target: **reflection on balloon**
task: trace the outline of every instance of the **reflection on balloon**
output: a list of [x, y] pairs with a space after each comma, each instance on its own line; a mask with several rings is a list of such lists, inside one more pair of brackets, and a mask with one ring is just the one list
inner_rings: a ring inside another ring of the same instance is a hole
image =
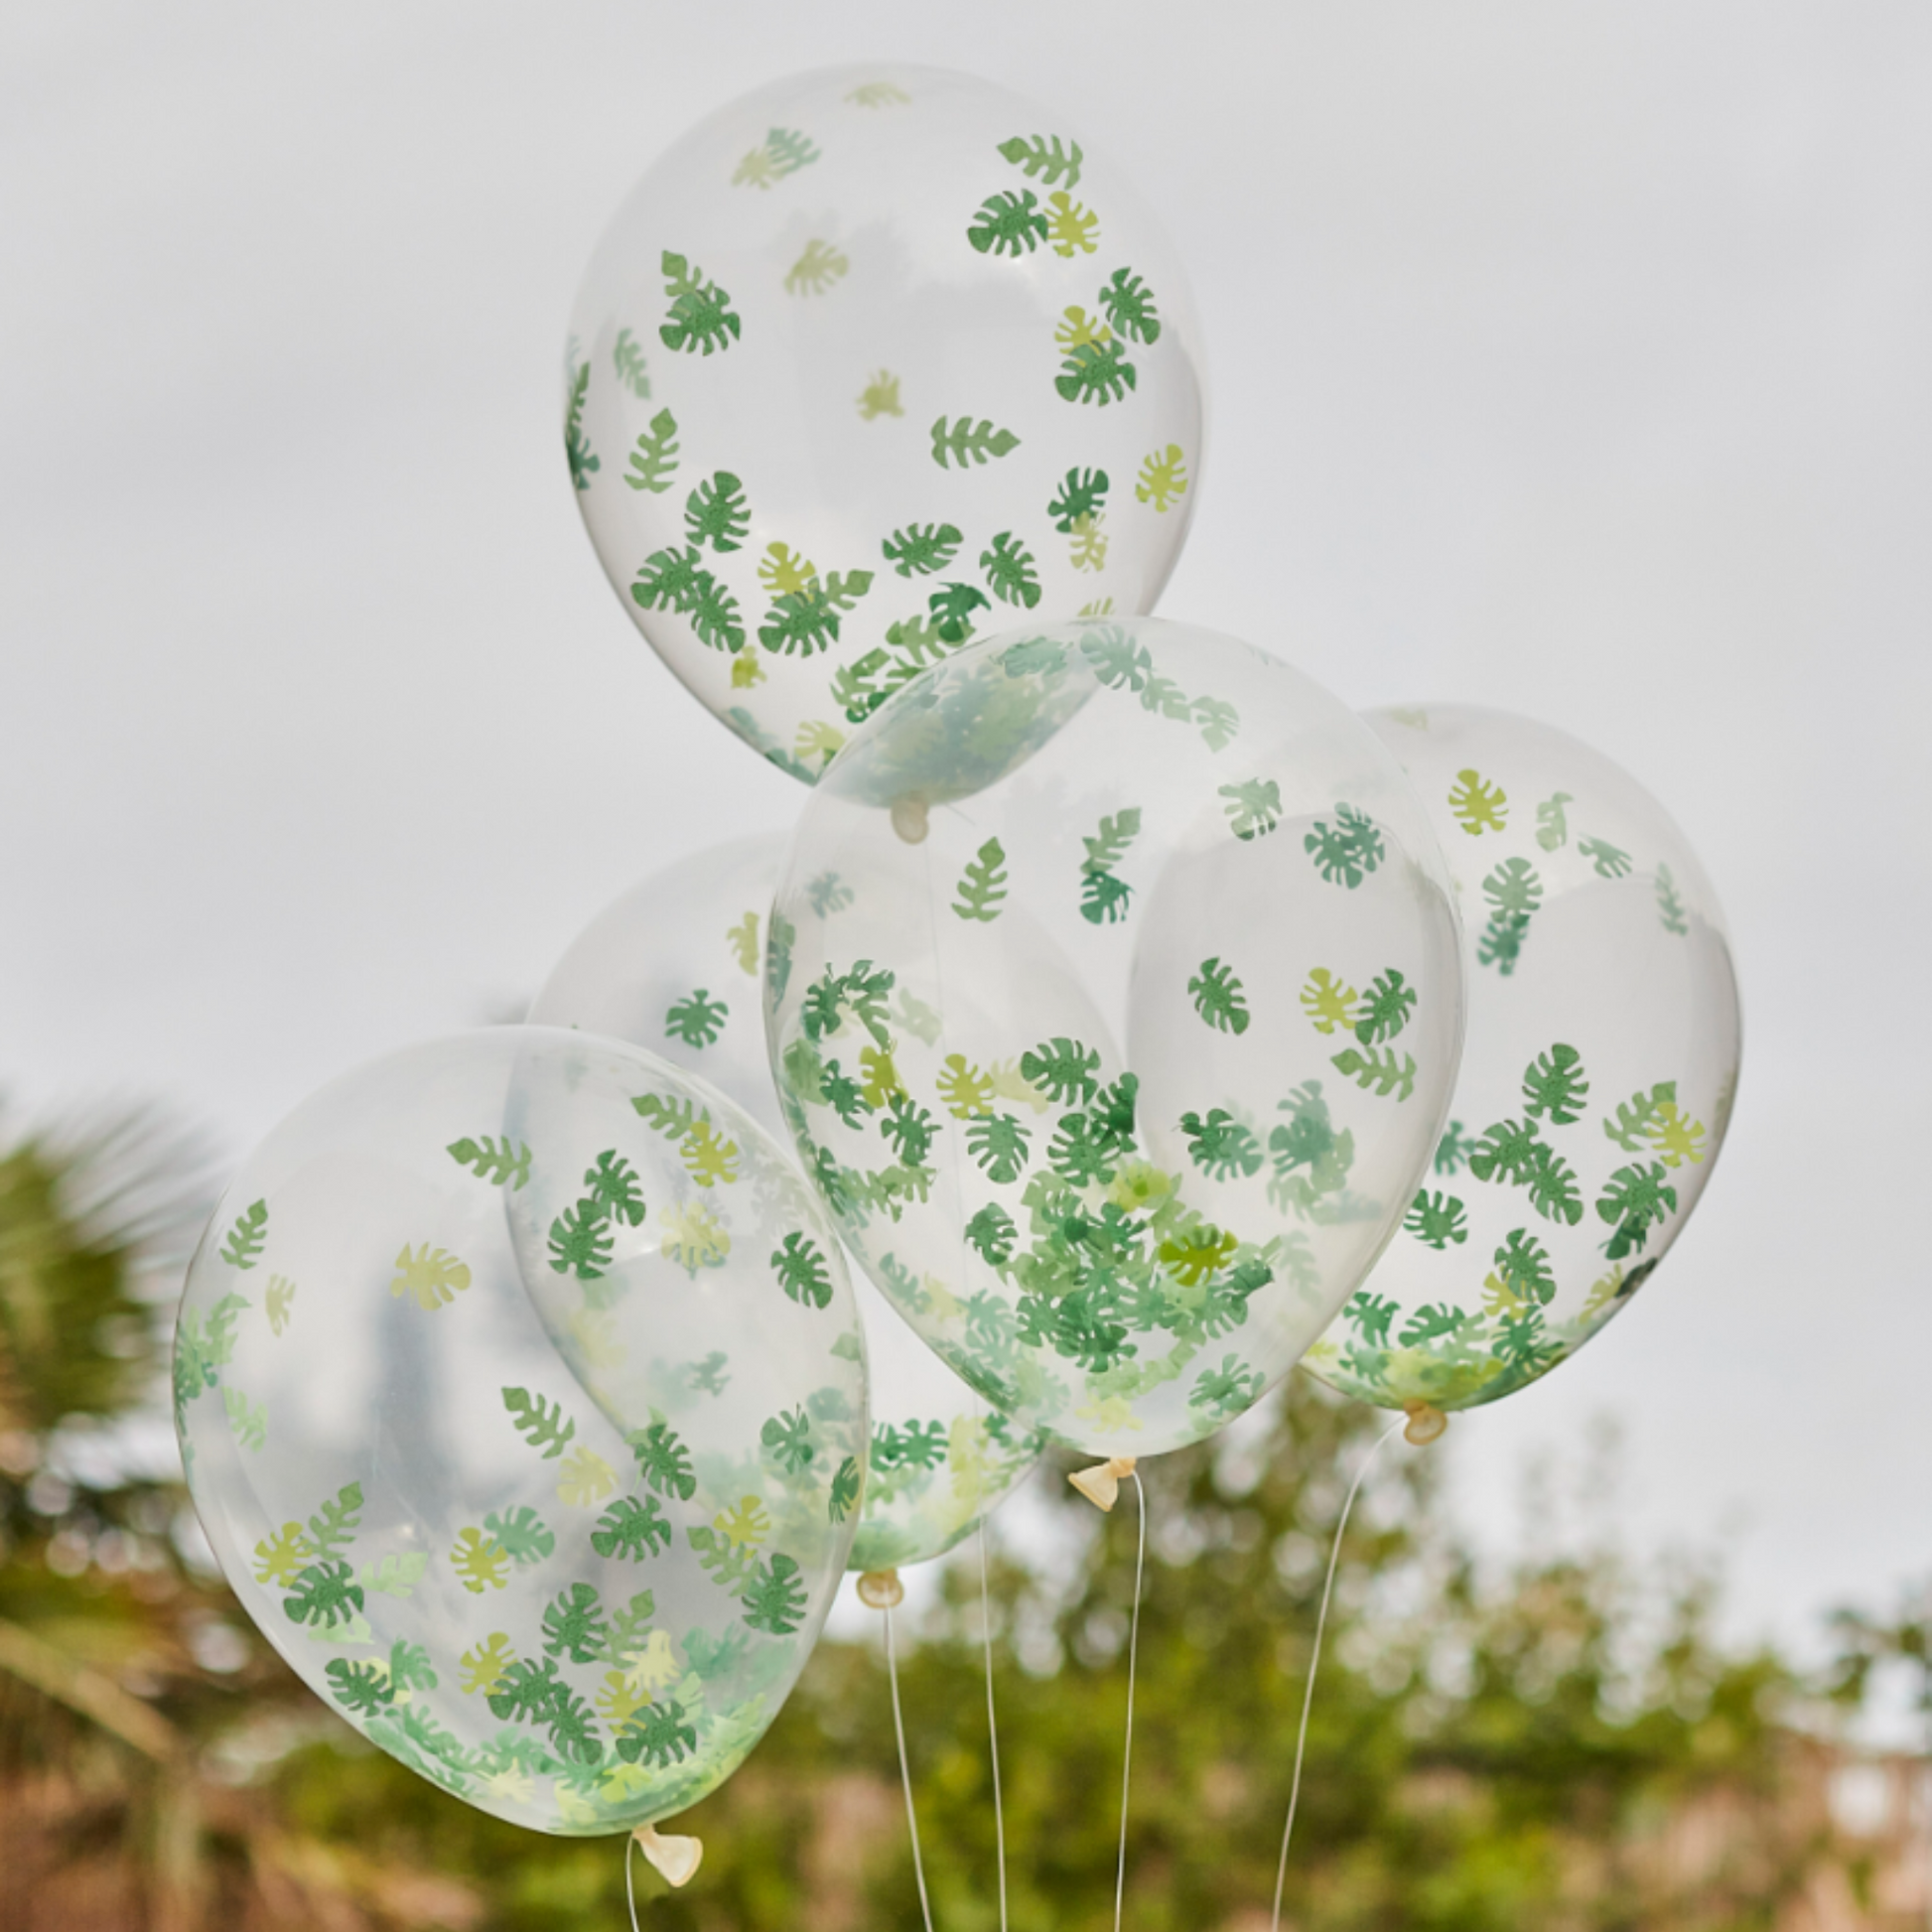
[[565, 403], [567, 456], [587, 529], [613, 586], [645, 638], [701, 702], [768, 759], [813, 782], [854, 725], [929, 666], [1017, 613], [1044, 621], [1151, 608], [1177, 558], [1193, 508], [1203, 449], [1198, 328], [1180, 262], [1125, 176], [1054, 113], [987, 82], [936, 69], [841, 68], [785, 79], [727, 104], [687, 133], [635, 184], [595, 252], [574, 308]]
[[[1728, 1122], [1740, 1056], [1739, 1007], [1728, 942], [1716, 895], [1680, 830], [1628, 773], [1565, 734], [1505, 712], [1434, 705], [1372, 714], [1369, 722], [1404, 763], [1435, 820], [1454, 878], [1466, 932], [1469, 1030], [1448, 1128], [1398, 1236], [1348, 1309], [1307, 1358], [1310, 1368], [1346, 1394], [1390, 1406], [1467, 1407], [1509, 1394], [1545, 1374], [1600, 1330], [1654, 1272], [1701, 1196]], [[1372, 1010], [1373, 990], [1345, 975], [1319, 989], [1314, 1023], [1359, 1030]]]
[[[559, 961], [530, 1011], [532, 1023], [571, 1027], [631, 1040], [704, 1077], [781, 1139], [788, 1138], [777, 1109], [758, 993], [763, 940], [785, 841], [770, 836], [702, 851], [633, 887], [592, 920]], [[864, 1573], [926, 1560], [953, 1546], [1024, 1478], [1037, 1460], [1037, 1445], [977, 1396], [920, 1341], [869, 1281], [853, 1282], [865, 1329], [872, 1380], [873, 1433], [863, 1514], [848, 1565]], [[818, 915], [830, 918], [843, 909], [849, 897], [837, 879], [823, 879], [807, 897]]]
[[[302, 1103], [243, 1165], [191, 1265], [174, 1362], [178, 1428], [196, 1504], [229, 1585], [298, 1674], [366, 1736], [426, 1778], [493, 1815], [562, 1836], [624, 1831], [689, 1806], [732, 1772], [773, 1720], [818, 1634], [856, 1528], [867, 1429], [864, 1346], [833, 1236], [788, 1163], [741, 1113], [644, 1052], [548, 1029], [496, 1029], [412, 1048], [348, 1074]], [[809, 1293], [784, 1263], [811, 1259]]]
[[[1102, 1455], [1152, 1453], [1209, 1435], [1258, 1399], [1319, 1333], [1398, 1225], [1436, 1145], [1453, 1078], [1461, 1028], [1461, 964], [1447, 873], [1430, 824], [1389, 754], [1354, 715], [1280, 660], [1208, 631], [1143, 620], [993, 638], [941, 666], [857, 733], [807, 803], [773, 909], [767, 1011], [771, 1048], [794, 1137], [860, 1265], [947, 1362], [1020, 1421]], [[1310, 1027], [1310, 987], [1371, 989], [1356, 1028]]]

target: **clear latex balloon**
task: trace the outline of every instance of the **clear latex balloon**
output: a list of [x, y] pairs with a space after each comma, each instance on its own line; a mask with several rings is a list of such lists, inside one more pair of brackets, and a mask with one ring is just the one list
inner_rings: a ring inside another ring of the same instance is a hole
[[[600, 913], [568, 948], [530, 1009], [531, 1023], [577, 1028], [631, 1040], [701, 1074], [782, 1140], [787, 1138], [772, 1083], [759, 993], [764, 933], [786, 843], [770, 836], [707, 850], [639, 883]], [[976, 1395], [915, 1336], [892, 1306], [861, 1276], [853, 1284], [866, 1333], [872, 1386], [872, 1439], [863, 1514], [848, 1563], [853, 1570], [874, 1571], [924, 1561], [950, 1548], [1012, 1491], [1036, 1463], [1039, 1445]], [[826, 879], [808, 898], [820, 917], [833, 917], [844, 905], [843, 888]]]
[[[1396, 1240], [1306, 1365], [1346, 1394], [1388, 1406], [1467, 1407], [1508, 1394], [1550, 1371], [1623, 1308], [1672, 1244], [1706, 1185], [1729, 1118], [1741, 1046], [1737, 992], [1724, 918], [1705, 871], [1664, 809], [1617, 765], [1566, 734], [1510, 714], [1466, 706], [1374, 712], [1367, 720], [1403, 762], [1435, 821], [1456, 885], [1467, 948], [1468, 1034], [1447, 1132]], [[1342, 1035], [1368, 1012], [1363, 982], [1346, 975], [1327, 990], [1322, 1013]]]
[[[852, 740], [806, 805], [772, 911], [766, 1014], [774, 1065], [795, 1138], [858, 1262], [947, 1362], [1021, 1422], [1102, 1454], [1153, 1452], [1204, 1437], [1254, 1403], [1319, 1333], [1397, 1226], [1434, 1150], [1453, 1079], [1461, 1025], [1461, 963], [1446, 869], [1427, 819], [1391, 757], [1354, 715], [1281, 660], [1218, 634], [1143, 619], [989, 640], [905, 691]], [[1312, 975], [1376, 988], [1377, 1024], [1362, 1041], [1311, 1030], [1304, 995]]]
[[808, 783], [884, 696], [968, 640], [1014, 621], [1151, 609], [1181, 549], [1199, 481], [1203, 426], [1198, 327], [1179, 260], [1126, 178], [1059, 116], [990, 83], [941, 69], [899, 66], [841, 68], [788, 78], [729, 103], [682, 137], [636, 184], [597, 248], [574, 307], [566, 404], [566, 445], [585, 524], [615, 590], [650, 644], [703, 703], [763, 755]]
[[[542, 1831], [570, 1836], [627, 1830], [689, 1806], [735, 1770], [775, 1716], [822, 1627], [857, 1523], [867, 1428], [864, 1344], [836, 1244], [812, 1196], [753, 1123], [709, 1089], [622, 1043], [529, 1028], [495, 1029], [412, 1048], [348, 1074], [303, 1102], [249, 1158], [221, 1200], [188, 1273], [175, 1356], [177, 1419], [193, 1496], [222, 1569], [246, 1608], [302, 1678], [381, 1748], [478, 1808]], [[612, 1415], [649, 1389], [648, 1419], [626, 1430]]]

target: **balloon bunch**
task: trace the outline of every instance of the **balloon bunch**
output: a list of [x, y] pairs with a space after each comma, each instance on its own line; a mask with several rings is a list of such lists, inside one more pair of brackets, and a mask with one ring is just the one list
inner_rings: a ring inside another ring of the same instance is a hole
[[1186, 535], [1203, 449], [1199, 337], [1182, 268], [1117, 170], [1031, 103], [950, 72], [851, 69], [792, 79], [720, 109], [650, 169], [598, 246], [575, 311], [564, 422], [570, 473], [598, 556], [642, 635], [705, 707], [810, 789], [792, 835], [703, 853], [632, 888], [570, 946], [521, 1026], [415, 1047], [340, 1080], [302, 1105], [242, 1167], [191, 1266], [176, 1347], [176, 1411], [194, 1496], [226, 1576], [293, 1666], [371, 1740], [461, 1799], [548, 1833], [637, 1832], [668, 1876], [688, 1876], [696, 1845], [651, 1830], [732, 1773], [784, 1702], [849, 1566], [890, 1605], [897, 1569], [952, 1548], [1055, 1443], [1104, 1458], [1080, 1480], [1104, 1506], [1138, 1457], [1208, 1438], [1302, 1362], [1345, 1393], [1409, 1413], [1412, 1441], [1549, 1372], [1629, 1302], [1684, 1225], [1725, 1135], [1738, 1059], [1736, 992], [1716, 896], [1678, 831], [1627, 775], [1562, 734], [1501, 714], [1442, 706], [1358, 716], [1279, 658], [1232, 638], [1148, 617]]

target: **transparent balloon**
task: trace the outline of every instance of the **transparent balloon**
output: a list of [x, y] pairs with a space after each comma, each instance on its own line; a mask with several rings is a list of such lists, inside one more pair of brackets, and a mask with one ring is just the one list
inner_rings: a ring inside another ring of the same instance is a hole
[[[637, 884], [596, 916], [566, 951], [531, 1007], [530, 1021], [626, 1038], [702, 1075], [778, 1137], [788, 1141], [773, 1088], [759, 992], [766, 923], [785, 849], [783, 838], [765, 836], [706, 850]], [[917, 1338], [893, 1307], [861, 1275], [853, 1284], [867, 1337], [873, 1429], [863, 1513], [848, 1567], [869, 1572], [924, 1561], [952, 1547], [1021, 1482], [1037, 1461], [1039, 1445], [972, 1391]], [[842, 887], [825, 881], [810, 901], [827, 918], [843, 908]]]
[[[1306, 1359], [1311, 1370], [1349, 1395], [1387, 1406], [1470, 1407], [1521, 1389], [1573, 1354], [1626, 1305], [1663, 1259], [1704, 1190], [1728, 1124], [1740, 1056], [1739, 1003], [1728, 941], [1715, 892], [1683, 835], [1658, 803], [1616, 764], [1565, 734], [1515, 715], [1472, 707], [1433, 706], [1369, 714], [1369, 722], [1407, 768], [1435, 821], [1455, 881], [1467, 945], [1468, 1035], [1447, 1131], [1399, 1235], [1347, 1311]], [[1368, 988], [1347, 977], [1328, 991], [1336, 1026], [1353, 1025], [1367, 1009]]]
[[1126, 177], [1060, 116], [991, 83], [935, 69], [845, 67], [791, 77], [730, 102], [680, 138], [637, 182], [596, 249], [574, 308], [565, 404], [567, 454], [589, 534], [615, 590], [647, 640], [698, 699], [772, 762], [811, 783], [855, 724], [930, 664], [1015, 618], [1150, 610], [1176, 560], [1191, 516], [1204, 449], [1199, 330], [1178, 258]]
[[[774, 1718], [822, 1627], [857, 1522], [868, 1422], [863, 1340], [834, 1236], [784, 1157], [721, 1097], [633, 1047], [545, 1029], [500, 1028], [414, 1047], [345, 1075], [300, 1105], [242, 1165], [191, 1263], [174, 1356], [177, 1422], [193, 1497], [225, 1576], [252, 1616], [302, 1678], [372, 1742], [483, 1811], [560, 1836], [625, 1831], [690, 1806], [734, 1771]], [[620, 1427], [613, 1411], [647, 1386], [655, 1406], [643, 1427]], [[808, 1294], [787, 1273], [811, 1257]]]
[[[1319, 1333], [1394, 1232], [1434, 1151], [1450, 1092], [1461, 1033], [1462, 971], [1447, 870], [1426, 816], [1389, 754], [1351, 712], [1281, 660], [1213, 632], [1142, 619], [989, 639], [912, 686], [852, 739], [806, 805], [773, 907], [766, 1000], [773, 1063], [795, 1140], [860, 1265], [944, 1360], [1019, 1422], [1100, 1454], [1152, 1453], [1209, 1435], [1258, 1399]], [[1360, 1028], [1310, 1025], [1327, 985], [1374, 988]]]

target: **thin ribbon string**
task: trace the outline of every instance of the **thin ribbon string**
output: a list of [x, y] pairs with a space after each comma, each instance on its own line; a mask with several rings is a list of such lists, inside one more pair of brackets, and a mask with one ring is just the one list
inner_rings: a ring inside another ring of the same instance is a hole
[[1129, 1667], [1126, 1723], [1124, 1747], [1120, 1829], [1114, 1922], [1114, 1932], [1120, 1932], [1123, 1914], [1137, 1656], [1146, 1543], [1147, 1516], [1145, 1492], [1136, 1470], [1131, 1476], [1135, 1485], [1139, 1523], [1133, 1607], [1130, 1625]]
[[987, 1689], [987, 1700], [997, 1851], [1001, 1932], [1008, 1932], [1008, 1899], [1006, 1854], [994, 1685], [994, 1675], [986, 1525], [983, 1517], [978, 1528], [979, 1561], [982, 1589], [982, 1620]]
[[626, 1895], [630, 1921], [631, 1932], [640, 1932], [634, 1893], [632, 1863], [633, 1855], [636, 1849], [636, 1842], [634, 1836], [627, 1835], [625, 1840], [624, 1868]]
[[915, 1874], [925, 1932], [932, 1932], [932, 1919], [923, 1868], [899, 1695], [892, 1608], [888, 1606], [883, 1611], [892, 1701]]
[[1337, 1522], [1318, 1611], [1299, 1728], [1290, 1798], [1281, 1851], [1270, 1932], [1279, 1932], [1290, 1845], [1299, 1800], [1311, 1706], [1323, 1634], [1346, 1525], [1361, 1485], [1385, 1445], [1408, 1424], [1407, 1416], [1399, 1416], [1365, 1453], [1348, 1490]]

